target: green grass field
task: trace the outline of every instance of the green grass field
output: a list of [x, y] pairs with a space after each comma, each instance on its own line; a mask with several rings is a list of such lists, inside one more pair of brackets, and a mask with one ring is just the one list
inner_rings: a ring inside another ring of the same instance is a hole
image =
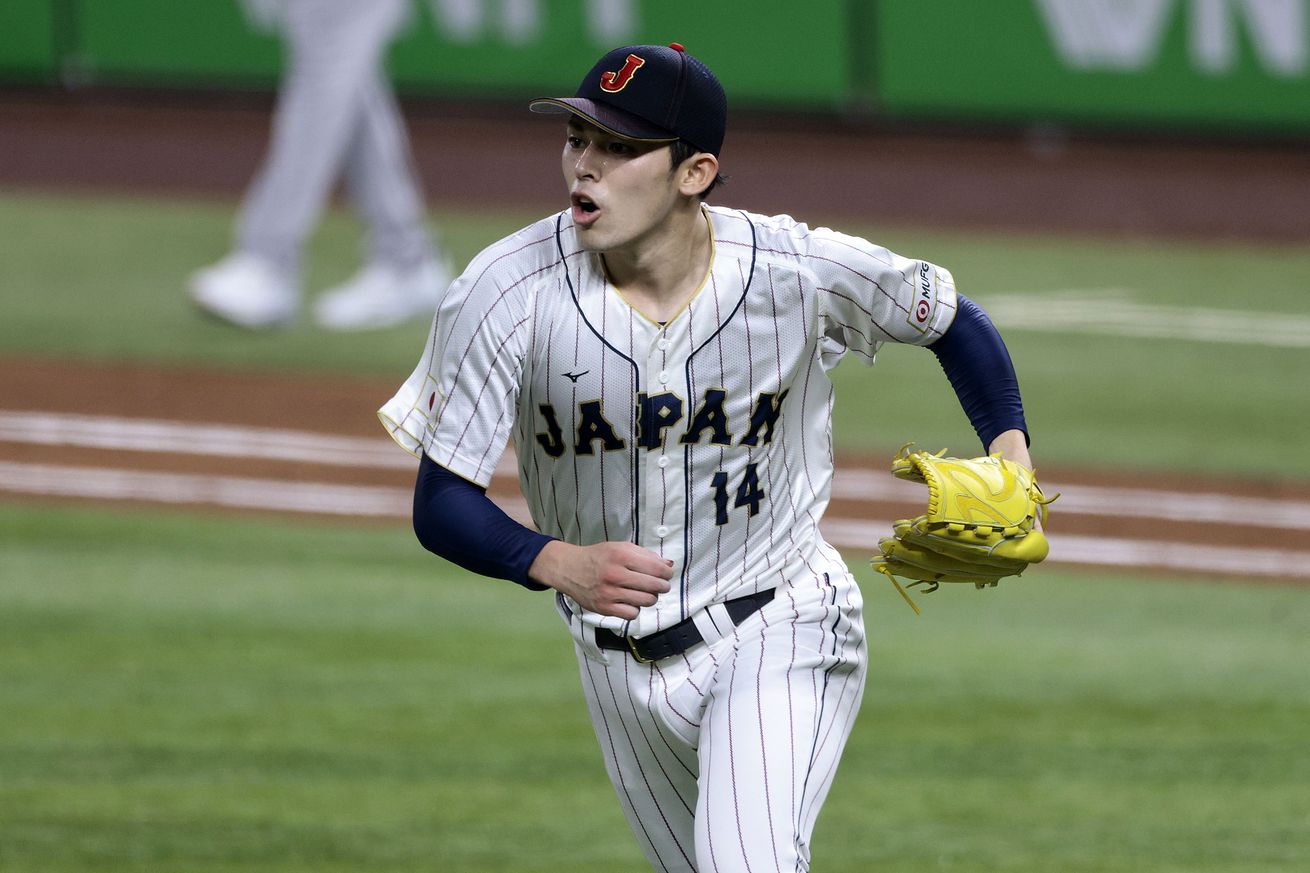
[[[420, 550], [405, 524], [352, 526], [179, 512], [77, 508], [0, 499], [0, 873], [71, 871], [452, 871], [456, 873], [638, 873], [646, 868], [616, 806], [582, 702], [570, 645], [547, 598], [455, 571]], [[950, 590], [922, 598], [919, 618], [853, 554], [868, 606], [872, 662], [864, 709], [815, 836], [815, 871], [1282, 873], [1310, 869], [1310, 681], [1310, 588], [1088, 574], [1045, 567], [995, 591]], [[0, 354], [359, 376], [399, 382], [414, 364], [426, 325], [349, 337], [302, 327], [274, 335], [249, 335], [197, 319], [180, 292], [184, 275], [222, 254], [233, 217], [231, 204], [0, 193]], [[1018, 332], [1006, 335], [1021, 372], [1039, 465], [1191, 469], [1306, 481], [1310, 349]], [[1310, 315], [1310, 248], [1014, 237], [844, 225], [900, 251], [949, 264], [968, 294], [1043, 294], [1053, 289], [1133, 287], [1157, 303]], [[905, 438], [969, 451], [973, 438], [930, 354], [889, 348], [871, 374], [855, 364], [839, 368], [838, 442], [845, 448], [893, 446]], [[534, 215], [436, 212], [433, 219], [460, 260]], [[313, 241], [312, 288], [348, 274], [357, 248], [354, 222], [334, 214]]]
[[[451, 571], [419, 552], [406, 530], [133, 512], [0, 507], [0, 869], [7, 871], [634, 871], [645, 869], [613, 801], [585, 713], [570, 646], [547, 597]], [[1304, 754], [1310, 687], [1304, 678], [1310, 590], [1129, 579], [1047, 570], [995, 591], [953, 590], [922, 598], [925, 615], [917, 619], [886, 583], [862, 567], [873, 662], [864, 709], [815, 837], [816, 871], [1295, 871], [1310, 861], [1310, 758]]]

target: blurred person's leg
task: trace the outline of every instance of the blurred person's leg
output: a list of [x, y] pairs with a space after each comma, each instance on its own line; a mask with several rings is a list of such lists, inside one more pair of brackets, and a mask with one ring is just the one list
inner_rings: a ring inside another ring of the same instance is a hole
[[303, 244], [312, 231], [340, 174], [348, 151], [361, 124], [384, 51], [407, 16], [409, 0], [287, 0], [286, 25], [290, 63], [279, 92], [268, 155], [245, 200], [238, 229], [239, 248], [270, 260], [284, 270], [298, 271]]
[[284, 23], [288, 57], [273, 117], [270, 147], [244, 200], [236, 227], [237, 250], [224, 261], [194, 276], [191, 291], [197, 304], [215, 315], [248, 327], [270, 327], [293, 320], [299, 303], [299, 281], [303, 245], [322, 214], [360, 122], [383, 52], [407, 18], [410, 0], [286, 0]]
[[367, 84], [361, 122], [357, 127], [347, 158], [346, 177], [353, 199], [370, 230], [368, 261], [392, 266], [404, 270], [414, 269], [432, 255], [430, 240], [424, 224], [425, 211], [420, 180], [414, 167], [409, 139], [399, 105], [380, 65]]
[[346, 177], [352, 198], [369, 231], [368, 250], [364, 268], [346, 283], [325, 293], [315, 306], [315, 317], [323, 326], [339, 329], [375, 328], [399, 323], [417, 315], [430, 315], [451, 277], [445, 258], [436, 249], [425, 223], [426, 212], [420, 182], [412, 160], [412, 152], [402, 113], [380, 63], [366, 89], [361, 116], [346, 156]]

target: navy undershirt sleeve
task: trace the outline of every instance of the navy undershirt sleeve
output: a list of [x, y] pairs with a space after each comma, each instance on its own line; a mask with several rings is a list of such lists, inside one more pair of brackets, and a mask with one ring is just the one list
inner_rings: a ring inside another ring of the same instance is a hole
[[941, 338], [930, 345], [986, 451], [996, 436], [1010, 429], [1021, 429], [1027, 438], [1028, 433], [1016, 374], [1006, 346], [991, 320], [983, 309], [963, 295], [957, 295], [957, 313], [953, 322]]
[[482, 575], [511, 580], [531, 590], [545, 590], [546, 586], [529, 579], [527, 571], [542, 549], [553, 538], [534, 531], [512, 519], [485, 495], [485, 490], [439, 465], [425, 455], [421, 460], [415, 489], [413, 519], [415, 534], [424, 548], [463, 568]]

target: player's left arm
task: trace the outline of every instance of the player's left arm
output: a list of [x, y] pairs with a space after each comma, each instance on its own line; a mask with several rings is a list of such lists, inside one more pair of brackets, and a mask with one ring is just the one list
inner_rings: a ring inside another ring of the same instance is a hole
[[[928, 484], [931, 496], [927, 513], [912, 521], [896, 522], [891, 536], [882, 538], [873, 565], [892, 581], [916, 612], [920, 611], [895, 577], [912, 579], [911, 585], [928, 583], [934, 591], [940, 582], [969, 582], [980, 588], [996, 584], [1003, 577], [1021, 574], [1028, 565], [1045, 559], [1050, 548], [1040, 529], [1047, 500], [1038, 488], [1029, 451], [1029, 436], [1015, 370], [1007, 349], [993, 323], [981, 307], [957, 292], [955, 314], [937, 339], [926, 346], [934, 352], [987, 453], [996, 457], [969, 459], [902, 450], [893, 463], [893, 475]], [[994, 495], [972, 493], [961, 483], [979, 475], [998, 476], [1005, 485]], [[960, 512], [967, 495], [973, 510]]]
[[1015, 462], [1032, 471], [1033, 467], [1028, 445], [1027, 435], [1024, 431], [1017, 429], [1012, 429], [1004, 432], [993, 439], [988, 447], [988, 454], [999, 454], [1004, 458]]
[[937, 357], [977, 435], [988, 453], [1000, 452], [1004, 457], [1032, 469], [1028, 432], [1017, 376], [1007, 348], [991, 319], [983, 309], [964, 295], [957, 294], [957, 314], [940, 339], [928, 346]]

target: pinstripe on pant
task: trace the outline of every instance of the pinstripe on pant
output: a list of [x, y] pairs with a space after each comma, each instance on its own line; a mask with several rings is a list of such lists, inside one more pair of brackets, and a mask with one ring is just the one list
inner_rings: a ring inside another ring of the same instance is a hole
[[634, 833], [655, 870], [670, 873], [736, 873], [740, 871], [790, 873], [809, 870], [809, 839], [859, 708], [867, 664], [859, 588], [848, 573], [832, 573], [783, 586], [774, 600], [723, 638], [648, 666], [622, 652], [597, 649], [590, 629], [571, 619], [586, 698], [609, 774]]

